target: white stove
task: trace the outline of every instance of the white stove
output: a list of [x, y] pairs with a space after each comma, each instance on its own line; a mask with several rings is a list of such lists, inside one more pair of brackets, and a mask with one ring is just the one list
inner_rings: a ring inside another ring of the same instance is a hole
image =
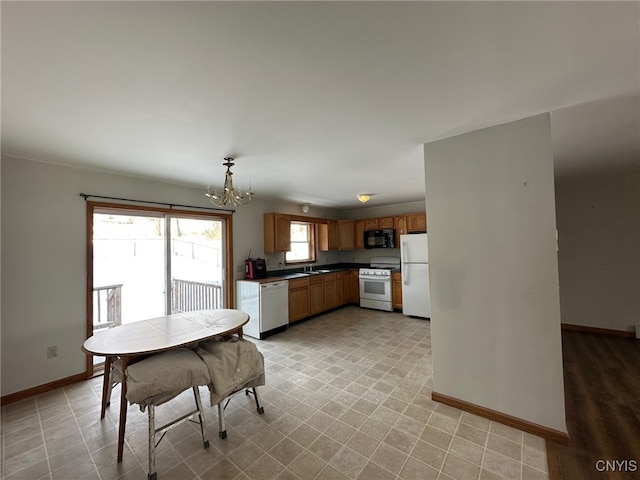
[[392, 311], [391, 282], [391, 271], [400, 267], [400, 257], [372, 257], [369, 267], [364, 267], [359, 269], [360, 295], [360, 306], [362, 307], [382, 310], [387, 311]]

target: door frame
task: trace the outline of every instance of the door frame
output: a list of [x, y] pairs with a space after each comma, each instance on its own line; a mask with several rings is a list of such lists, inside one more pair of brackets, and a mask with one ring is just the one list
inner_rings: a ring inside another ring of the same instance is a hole
[[[107, 202], [86, 201], [86, 208], [86, 312], [86, 339], [93, 335], [93, 217], [96, 209], [105, 209], [157, 213], [172, 216], [185, 216], [209, 218], [224, 222], [224, 236], [223, 240], [225, 248], [224, 256], [225, 264], [224, 276], [225, 302], [228, 308], [234, 308], [233, 256], [232, 225], [232, 212], [227, 213], [219, 212], [145, 206]], [[86, 354], [86, 373], [90, 378], [94, 373], [94, 367], [91, 355]]]

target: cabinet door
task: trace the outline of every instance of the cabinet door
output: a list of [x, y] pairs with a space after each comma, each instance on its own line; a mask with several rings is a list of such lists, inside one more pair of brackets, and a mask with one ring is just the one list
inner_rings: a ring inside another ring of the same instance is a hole
[[338, 220], [339, 244], [339, 250], [353, 250], [355, 247], [355, 235], [354, 220]]
[[373, 218], [369, 219], [365, 219], [364, 222], [364, 229], [367, 230], [376, 230], [379, 228], [378, 225], [378, 219], [376, 218]]
[[359, 304], [360, 300], [359, 291], [359, 270], [351, 270], [350, 273], [350, 302]]
[[322, 312], [325, 308], [324, 291], [324, 284], [322, 276], [317, 276], [309, 279], [309, 309], [311, 315]]
[[354, 223], [355, 247], [355, 249], [365, 249], [364, 237], [364, 233], [365, 229], [364, 220], [356, 220]]
[[427, 225], [426, 214], [408, 214], [407, 217], [407, 228], [408, 232], [427, 232]]
[[392, 217], [385, 217], [381, 218], [378, 218], [378, 228], [381, 229], [390, 229], [394, 228], [394, 218]]
[[344, 277], [342, 272], [336, 272], [336, 306], [343, 305], [345, 303]]
[[318, 230], [319, 236], [318, 247], [320, 251], [338, 250], [339, 246], [338, 220], [327, 220], [327, 224], [318, 224]]
[[274, 213], [264, 214], [264, 249], [265, 253], [286, 252], [290, 250], [290, 226], [291, 224], [289, 215]]
[[407, 220], [406, 216], [399, 216], [394, 217], [395, 239], [395, 243], [396, 247], [400, 247], [400, 235], [403, 235], [407, 233]]
[[333, 273], [323, 275], [324, 285], [324, 292], [325, 310], [333, 308], [338, 305], [338, 300], [336, 279], [336, 275], [337, 274]]
[[337, 220], [328, 220], [329, 242], [329, 250], [338, 250], [339, 246], [339, 237], [338, 224]]
[[289, 289], [289, 323], [308, 317], [309, 315], [309, 290], [308, 286], [303, 288]]
[[342, 278], [342, 285], [343, 291], [342, 296], [342, 300], [341, 304], [345, 304], [350, 302], [351, 296], [351, 278], [350, 271], [344, 271], [338, 273], [338, 278]]
[[400, 272], [392, 272], [392, 307], [395, 309], [402, 309], [402, 278]]
[[297, 279], [289, 281], [289, 323], [293, 322], [309, 316], [309, 284], [308, 279]]

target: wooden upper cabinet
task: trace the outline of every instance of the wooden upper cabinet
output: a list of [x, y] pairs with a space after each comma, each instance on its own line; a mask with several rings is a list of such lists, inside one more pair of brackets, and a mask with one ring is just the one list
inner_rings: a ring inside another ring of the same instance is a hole
[[355, 222], [352, 220], [338, 220], [339, 246], [339, 250], [351, 250], [355, 249]]
[[392, 217], [381, 217], [383, 218], [378, 218], [378, 229], [393, 229], [394, 227], [394, 218]]
[[395, 239], [395, 244], [398, 249], [400, 246], [400, 236], [408, 233], [407, 230], [407, 220], [406, 216], [394, 216]]
[[376, 230], [379, 228], [378, 225], [378, 219], [376, 218], [372, 218], [368, 219], [364, 219], [364, 230]]
[[407, 233], [407, 217], [405, 216], [398, 216], [394, 217], [394, 227], [392, 228], [395, 228], [398, 235], [402, 235]]
[[318, 224], [318, 232], [319, 236], [318, 247], [320, 251], [338, 250], [339, 246], [339, 241], [338, 220], [327, 220], [327, 224]]
[[355, 249], [365, 249], [364, 238], [364, 233], [365, 229], [364, 220], [356, 220], [354, 223], [354, 243]]
[[291, 243], [290, 239], [291, 233], [291, 222], [289, 216], [287, 215], [275, 213], [264, 214], [264, 253], [286, 252], [291, 249]]
[[411, 214], [407, 215], [407, 232], [427, 232], [427, 224], [426, 213], [421, 214]]

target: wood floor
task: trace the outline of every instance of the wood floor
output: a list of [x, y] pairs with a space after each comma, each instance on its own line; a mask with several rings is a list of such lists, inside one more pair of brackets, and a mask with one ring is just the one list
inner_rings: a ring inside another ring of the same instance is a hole
[[640, 340], [573, 331], [563, 330], [562, 335], [567, 429], [570, 439], [568, 446], [547, 442], [550, 480], [567, 480], [582, 479], [613, 480], [640, 479]]

